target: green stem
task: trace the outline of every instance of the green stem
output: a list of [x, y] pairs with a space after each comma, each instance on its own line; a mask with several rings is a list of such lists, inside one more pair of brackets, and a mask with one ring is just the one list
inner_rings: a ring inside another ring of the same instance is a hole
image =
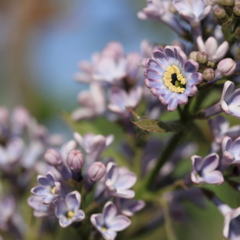
[[156, 164], [156, 165], [148, 176], [146, 180], [145, 189], [149, 189], [152, 185], [154, 182], [161, 168], [169, 159], [173, 151], [184, 136], [184, 129], [182, 129], [174, 135], [162, 153]]

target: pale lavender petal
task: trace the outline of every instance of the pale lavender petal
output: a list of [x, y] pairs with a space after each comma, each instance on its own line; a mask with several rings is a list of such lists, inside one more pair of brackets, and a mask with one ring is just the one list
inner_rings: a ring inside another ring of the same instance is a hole
[[224, 179], [222, 173], [220, 171], [214, 170], [216, 171], [209, 172], [203, 175], [203, 177], [206, 183], [207, 183], [215, 185], [219, 185], [223, 183], [224, 181]]
[[31, 191], [32, 193], [38, 196], [45, 196], [49, 194], [49, 190], [46, 188], [42, 186], [36, 186], [38, 187], [34, 187]]
[[117, 216], [113, 219], [112, 220], [109, 224], [108, 227], [109, 228], [114, 231], [121, 231], [128, 227], [131, 223], [131, 220], [126, 217], [122, 215], [119, 215]]
[[130, 199], [134, 197], [135, 196], [135, 192], [132, 190], [118, 189], [117, 188], [117, 192], [112, 194], [113, 196], [125, 198]]
[[218, 167], [219, 163], [219, 157], [216, 153], [212, 153], [214, 154], [211, 154], [205, 157], [202, 162], [202, 168], [201, 166], [203, 173], [204, 171], [204, 174], [212, 171]]
[[136, 182], [137, 178], [135, 174], [130, 172], [120, 176], [117, 180], [115, 184], [114, 184], [117, 189], [127, 189], [132, 187]]
[[106, 203], [103, 210], [103, 217], [106, 224], [109, 225], [112, 220], [113, 220], [117, 213], [117, 211], [116, 207], [113, 203], [109, 201], [109, 202]]
[[72, 219], [67, 219], [67, 218], [62, 216], [62, 217], [59, 218], [59, 222], [60, 226], [64, 228], [68, 226], [72, 223]]
[[68, 210], [75, 211], [78, 209], [79, 209], [81, 201], [81, 194], [80, 196], [79, 192], [75, 191], [73, 192], [72, 192], [68, 194], [67, 195], [65, 198], [66, 205], [68, 209]]
[[68, 211], [70, 209], [68, 209], [64, 200], [65, 199], [61, 199], [57, 200], [56, 204], [55, 213], [58, 218], [59, 218], [63, 216], [65, 216], [65, 215]]

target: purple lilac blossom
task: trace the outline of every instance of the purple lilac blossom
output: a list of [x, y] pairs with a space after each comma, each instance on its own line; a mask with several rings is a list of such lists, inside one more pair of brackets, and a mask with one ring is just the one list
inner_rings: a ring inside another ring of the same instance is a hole
[[214, 170], [218, 167], [219, 163], [219, 156], [215, 153], [208, 155], [204, 158], [200, 157], [201, 156], [194, 155], [191, 157], [192, 165], [193, 170], [191, 174], [191, 181], [197, 184], [203, 183], [203, 182], [215, 185], [219, 185], [223, 183], [225, 181], [221, 172], [217, 170]]
[[223, 159], [225, 163], [232, 164], [239, 164], [240, 162], [240, 137], [239, 137], [233, 141], [230, 137], [227, 136], [223, 138], [222, 145], [222, 149]]
[[66, 199], [61, 199], [57, 200], [56, 205], [55, 213], [57, 218], [59, 219], [59, 223], [61, 227], [66, 227], [73, 223], [74, 222], [78, 222], [82, 221], [85, 217], [85, 215], [83, 211], [79, 209], [81, 202], [81, 195], [77, 191], [73, 191], [73, 192], [67, 194], [65, 198]]
[[235, 85], [234, 83], [230, 81], [226, 81], [224, 85], [220, 102], [204, 110], [205, 114], [205, 117], [209, 117], [216, 114], [220, 113], [223, 111], [228, 115], [232, 115], [235, 117], [240, 118], [240, 110], [239, 106], [240, 94], [240, 89], [235, 89], [237, 90], [233, 91]]
[[145, 81], [146, 85], [151, 91], [154, 95], [158, 97], [163, 104], [168, 105], [168, 110], [173, 111], [177, 108], [178, 104], [183, 105], [188, 102], [188, 97], [196, 94], [197, 89], [196, 85], [202, 81], [202, 74], [197, 72], [198, 68], [198, 63], [192, 60], [186, 60], [187, 58], [184, 52], [178, 47], [167, 46], [164, 50], [158, 50], [153, 53], [153, 58], [146, 61], [146, 66], [147, 68], [145, 72], [146, 79]]
[[60, 194], [61, 190], [61, 186], [60, 182], [57, 182], [52, 172], [48, 172], [46, 176], [38, 176], [38, 182], [40, 186], [35, 187], [31, 189], [31, 193], [32, 193], [37, 196], [41, 196], [44, 204], [49, 204], [55, 200]]
[[128, 227], [131, 223], [131, 220], [130, 220], [126, 217], [122, 215], [117, 215], [117, 209], [115, 205], [111, 202], [107, 202], [104, 207], [103, 210], [102, 214], [95, 214], [91, 215], [91, 222], [96, 229], [101, 233], [102, 237], [106, 240], [113, 240], [116, 238], [117, 234], [116, 232], [121, 231]]
[[211, 11], [212, 7], [209, 5], [206, 6], [204, 1], [202, 0], [173, 0], [173, 4], [181, 16], [192, 24], [197, 24], [208, 15]]
[[111, 162], [110, 161], [107, 165], [107, 170], [105, 184], [108, 191], [110, 195], [117, 197], [126, 198], [132, 198], [135, 196], [135, 192], [133, 190], [129, 190], [135, 183], [137, 179], [136, 175], [125, 168], [121, 168], [117, 167], [115, 163]]
[[121, 116], [125, 117], [129, 117], [131, 115], [129, 111], [125, 108], [128, 107], [132, 108], [134, 109], [140, 101], [142, 96], [142, 88], [138, 86], [130, 90], [130, 92], [128, 93], [124, 90], [120, 88], [114, 87], [116, 88], [111, 88], [109, 92], [109, 102], [108, 109], [113, 112], [120, 115]]
[[115, 198], [114, 202], [117, 208], [119, 213], [128, 217], [133, 217], [135, 213], [136, 212], [137, 212], [144, 208], [145, 204], [145, 202], [141, 200], [136, 200], [121, 198]]

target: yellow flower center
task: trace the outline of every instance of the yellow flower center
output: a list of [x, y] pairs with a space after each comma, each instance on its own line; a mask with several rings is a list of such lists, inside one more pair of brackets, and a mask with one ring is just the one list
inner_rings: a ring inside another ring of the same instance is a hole
[[69, 219], [74, 217], [74, 215], [75, 215], [73, 211], [68, 211], [67, 214], [67, 218], [69, 218]]
[[56, 188], [55, 185], [52, 189], [51, 187], [51, 192], [54, 196]]
[[102, 231], [104, 231], [104, 232], [108, 230], [106, 229], [108, 228], [102, 227]]
[[179, 68], [175, 65], [171, 65], [173, 66], [168, 66], [165, 73], [164, 74], [163, 80], [165, 85], [166, 85], [168, 89], [174, 92], [178, 93], [182, 93], [185, 91], [186, 87], [185, 88], [186, 82], [186, 80], [182, 75]]

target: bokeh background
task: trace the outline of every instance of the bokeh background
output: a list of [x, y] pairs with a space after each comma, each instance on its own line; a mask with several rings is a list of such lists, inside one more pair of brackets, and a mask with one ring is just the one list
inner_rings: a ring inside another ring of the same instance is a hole
[[[137, 13], [146, 5], [145, 0], [106, 0], [102, 1], [96, 0], [0, 0], [0, 50], [1, 54], [0, 65], [0, 104], [11, 108], [19, 104], [26, 106], [38, 121], [48, 126], [52, 132], [63, 133], [70, 136], [70, 131], [58, 115], [63, 111], [71, 112], [78, 104], [76, 99], [78, 92], [85, 88], [85, 85], [74, 82], [73, 77], [74, 73], [78, 71], [78, 63], [83, 60], [90, 60], [93, 53], [97, 51], [101, 51], [108, 42], [114, 40], [122, 43], [126, 52], [139, 51], [141, 41], [146, 38], [151, 42], [169, 44], [177, 37], [172, 30], [156, 22], [138, 20]], [[191, 221], [187, 224], [173, 223], [176, 228], [178, 239], [187, 240], [219, 240], [223, 239], [222, 234], [223, 219], [211, 203], [207, 203], [205, 211], [190, 204], [186, 204], [191, 216]], [[230, 201], [234, 208], [240, 205], [239, 196], [228, 188], [219, 190], [219, 196]], [[149, 235], [143, 235], [141, 239], [153, 239], [166, 240], [167, 238], [164, 227], [160, 226], [157, 230]], [[56, 235], [56, 239], [65, 239], [66, 231], [62, 230]], [[26, 211], [31, 215], [30, 209]], [[213, 191], [218, 191], [217, 186]], [[29, 221], [33, 220], [30, 215]]]

